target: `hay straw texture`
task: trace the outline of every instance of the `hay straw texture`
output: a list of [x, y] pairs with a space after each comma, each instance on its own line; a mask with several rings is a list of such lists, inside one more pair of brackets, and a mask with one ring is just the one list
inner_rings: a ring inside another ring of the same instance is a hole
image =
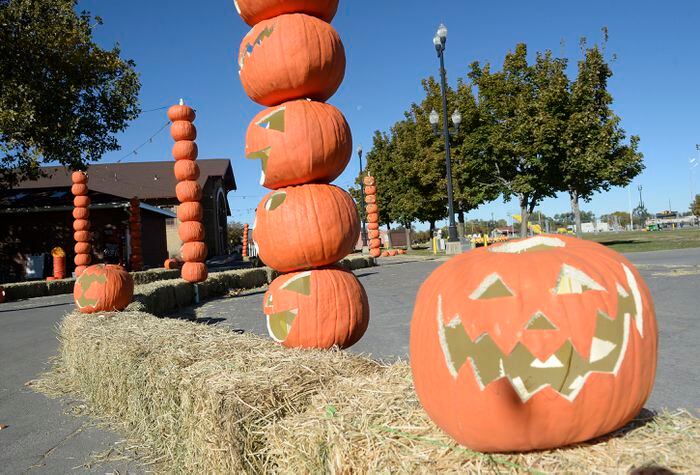
[[157, 471], [180, 473], [289, 473], [500, 472], [622, 472], [646, 466], [659, 466], [682, 472], [700, 471], [700, 422], [686, 412], [642, 416], [643, 420], [594, 444], [520, 455], [481, 455], [454, 445], [427, 417], [416, 400], [408, 365], [402, 362], [387, 366], [346, 352], [289, 350], [257, 336], [237, 335], [225, 329], [190, 322], [157, 318], [146, 313], [129, 312], [91, 316], [69, 314], [59, 328], [61, 346], [55, 369], [32, 385], [42, 392], [57, 395], [71, 393], [85, 400], [93, 413], [117, 425], [130, 439], [138, 441]]

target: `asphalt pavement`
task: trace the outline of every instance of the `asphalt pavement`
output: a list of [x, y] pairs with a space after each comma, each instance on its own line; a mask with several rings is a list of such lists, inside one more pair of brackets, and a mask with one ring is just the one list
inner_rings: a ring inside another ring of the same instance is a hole
[[[0, 425], [7, 425], [0, 432], [0, 473], [142, 473], [145, 469], [137, 463], [110, 457], [102, 464], [94, 465], [95, 456], [114, 449], [118, 435], [96, 427], [86, 417], [76, 417], [67, 413], [70, 407], [65, 401], [49, 399], [25, 386], [26, 382], [35, 378], [48, 367], [47, 361], [56, 353], [58, 346], [55, 329], [64, 314], [72, 310], [72, 299], [67, 295], [0, 304]], [[697, 322], [700, 315], [700, 249], [630, 253], [629, 258], [638, 266], [654, 297], [659, 328], [660, 354], [655, 388], [646, 408], [688, 408], [697, 414], [700, 409], [700, 369], [697, 344], [700, 339], [700, 327]], [[405, 256], [382, 259], [380, 266], [355, 271], [368, 293], [372, 314], [370, 325], [363, 339], [350, 350], [390, 361], [408, 357], [409, 324], [416, 293], [420, 285], [444, 260], [418, 260]], [[177, 313], [184, 317], [196, 317], [210, 324], [226, 325], [263, 335], [267, 333], [261, 310], [264, 288], [243, 293], [237, 297], [214, 300]]]

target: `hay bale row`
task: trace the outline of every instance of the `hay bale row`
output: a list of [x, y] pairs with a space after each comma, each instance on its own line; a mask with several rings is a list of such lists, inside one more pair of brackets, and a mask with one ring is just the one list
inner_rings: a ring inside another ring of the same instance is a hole
[[72, 293], [75, 279], [71, 278], [49, 281], [37, 281], [3, 284], [6, 294], [6, 301], [11, 301], [32, 298]]
[[176, 320], [162, 319], [143, 313], [102, 314], [88, 319], [76, 314], [68, 315], [59, 327], [61, 347], [54, 371], [33, 384], [35, 388], [49, 394], [73, 394], [85, 400], [94, 413], [118, 425], [146, 454], [145, 462], [157, 462], [156, 471], [171, 473], [344, 473], [521, 472], [620, 473], [643, 467], [665, 467], [673, 471], [693, 473], [700, 468], [700, 421], [686, 412], [642, 415], [641, 420], [602, 440], [563, 449], [522, 454], [483, 455], [457, 446], [428, 419], [415, 398], [409, 366], [403, 361], [389, 366], [339, 351], [309, 351], [285, 349], [262, 337], [235, 334], [223, 328]]

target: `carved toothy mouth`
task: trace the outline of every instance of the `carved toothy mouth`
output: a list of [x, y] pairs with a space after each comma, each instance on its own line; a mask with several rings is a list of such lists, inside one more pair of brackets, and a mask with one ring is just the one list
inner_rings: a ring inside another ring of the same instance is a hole
[[[482, 390], [490, 383], [502, 378], [507, 378], [523, 403], [543, 389], [549, 386], [569, 401], [573, 401], [582, 389], [589, 375], [593, 373], [604, 373], [617, 374], [626, 352], [633, 317], [638, 331], [642, 335], [642, 312], [641, 295], [633, 275], [629, 269], [623, 265], [632, 296], [618, 283], [618, 312], [614, 319], [599, 310], [596, 319], [596, 328], [591, 344], [590, 357], [580, 355], [569, 339], [545, 361], [538, 360], [522, 343], [518, 343], [509, 354], [505, 354], [487, 332], [472, 340], [466, 332], [459, 315], [455, 315], [446, 325], [443, 320], [442, 296], [438, 296], [437, 320], [438, 324], [438, 337], [444, 354], [447, 367], [454, 379], [465, 364], [470, 364], [477, 382]], [[554, 326], [543, 314], [537, 313], [525, 327], [532, 330], [556, 330]]]
[[238, 63], [239, 65], [239, 73], [243, 69], [246, 59], [252, 55], [255, 47], [259, 46], [263, 43], [265, 39], [269, 38], [274, 31], [274, 26], [264, 28], [252, 43], [247, 43], [244, 51], [240, 54]]
[[[268, 332], [272, 339], [278, 342], [283, 342], [287, 337], [298, 314], [298, 308], [295, 308], [266, 315], [266, 321]], [[297, 274], [282, 285], [280, 289], [296, 293], [306, 296], [311, 295], [311, 272], [308, 271]], [[264, 306], [269, 309], [273, 306], [273, 295], [268, 293]]]

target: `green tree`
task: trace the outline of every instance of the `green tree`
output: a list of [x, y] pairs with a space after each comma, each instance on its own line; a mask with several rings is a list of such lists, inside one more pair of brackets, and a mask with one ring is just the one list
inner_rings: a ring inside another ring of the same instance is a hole
[[694, 216], [700, 217], [700, 194], [697, 194], [693, 202], [691, 202], [690, 209], [690, 210]]
[[[578, 76], [571, 86], [570, 108], [566, 130], [563, 136], [564, 152], [559, 160], [561, 181], [564, 189], [569, 195], [577, 233], [581, 234], [581, 219], [579, 203], [581, 199], [589, 201], [595, 192], [603, 190], [607, 191], [612, 186], [625, 186], [643, 170], [642, 155], [637, 150], [640, 137], [631, 136], [629, 144], [625, 144], [625, 132], [620, 125], [620, 118], [610, 109], [613, 99], [607, 88], [612, 71], [604, 56], [604, 51], [597, 46], [585, 49], [585, 38], [582, 42], [584, 58], [578, 63]], [[606, 41], [608, 32], [604, 30]]]
[[623, 211], [617, 211], [607, 214], [601, 215], [600, 220], [609, 224], [612, 229], [619, 227], [626, 228], [630, 225], [630, 217], [629, 212]]
[[233, 248], [238, 245], [242, 245], [242, 241], [244, 226], [244, 224], [236, 221], [231, 221], [227, 223], [227, 239], [229, 246], [229, 248]]
[[84, 168], [89, 162], [99, 160], [105, 152], [119, 149], [114, 134], [125, 129], [128, 121], [135, 119], [140, 111], [137, 100], [140, 84], [133, 62], [121, 59], [118, 45], [110, 50], [102, 49], [92, 41], [93, 26], [101, 24], [101, 19], [86, 12], [77, 15], [74, 10], [77, 2], [73, 0], [0, 0], [0, 186], [11, 187], [23, 180], [39, 178], [41, 162], [60, 163], [72, 169]]

